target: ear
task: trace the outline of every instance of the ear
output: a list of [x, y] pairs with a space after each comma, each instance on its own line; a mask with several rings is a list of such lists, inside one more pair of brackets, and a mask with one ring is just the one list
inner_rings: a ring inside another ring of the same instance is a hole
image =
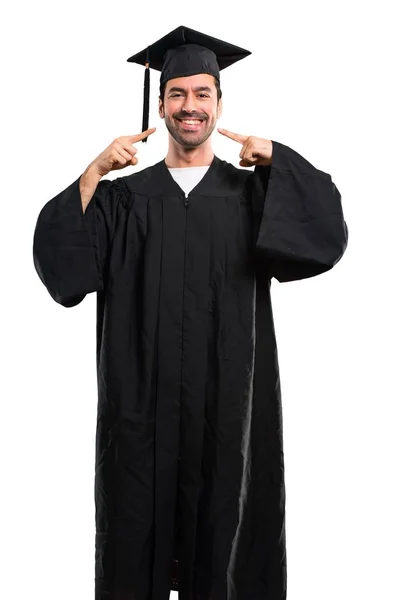
[[222, 109], [223, 107], [222, 102], [222, 98], [218, 101], [217, 112], [217, 119], [219, 119], [222, 113]]
[[159, 114], [160, 118], [164, 118], [164, 108], [162, 100], [159, 97]]

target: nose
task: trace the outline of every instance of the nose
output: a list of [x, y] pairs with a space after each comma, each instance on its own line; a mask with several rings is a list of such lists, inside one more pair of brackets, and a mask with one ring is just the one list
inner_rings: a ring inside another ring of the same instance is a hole
[[188, 103], [186, 102], [182, 108], [184, 112], [191, 113], [196, 111], [196, 108], [192, 106]]
[[195, 103], [194, 98], [191, 94], [188, 94], [182, 107], [183, 110], [188, 113], [196, 111]]

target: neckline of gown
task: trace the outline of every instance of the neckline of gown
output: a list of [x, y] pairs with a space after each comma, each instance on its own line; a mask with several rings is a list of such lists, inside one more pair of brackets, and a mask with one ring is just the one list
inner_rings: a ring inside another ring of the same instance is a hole
[[[214, 153], [213, 161], [210, 164], [208, 169], [201, 179], [189, 193], [187, 197], [196, 195], [203, 196], [211, 195], [210, 193], [213, 188], [212, 184], [221, 161]], [[166, 192], [183, 195], [186, 196], [184, 191], [175, 180], [171, 174], [166, 164], [165, 159], [164, 159], [158, 164], [163, 173], [161, 174], [162, 180], [168, 182]]]

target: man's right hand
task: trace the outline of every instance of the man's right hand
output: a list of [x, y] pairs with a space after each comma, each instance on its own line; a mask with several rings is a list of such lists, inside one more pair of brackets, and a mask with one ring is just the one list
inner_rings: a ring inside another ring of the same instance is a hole
[[131, 165], [136, 165], [138, 161], [135, 155], [138, 151], [132, 144], [145, 138], [155, 132], [156, 128], [151, 128], [139, 134], [130, 136], [122, 136], [114, 140], [86, 169], [80, 178], [80, 191], [83, 213], [85, 213], [87, 206], [92, 198], [100, 179], [111, 171], [121, 169]]
[[99, 177], [103, 177], [111, 171], [121, 169], [132, 165], [136, 165], [138, 161], [136, 157], [137, 149], [131, 145], [146, 138], [154, 132], [157, 128], [151, 128], [139, 134], [128, 136], [121, 136], [115, 139], [88, 167], [93, 172], [97, 173]]

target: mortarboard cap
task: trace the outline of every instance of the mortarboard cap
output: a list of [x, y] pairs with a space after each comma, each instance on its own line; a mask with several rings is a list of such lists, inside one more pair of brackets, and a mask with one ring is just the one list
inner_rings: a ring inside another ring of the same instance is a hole
[[180, 26], [159, 40], [126, 60], [145, 66], [143, 119], [142, 124], [142, 131], [148, 129], [150, 88], [150, 77], [149, 68], [161, 71], [160, 88], [170, 79], [204, 73], [212, 75], [219, 79], [219, 71], [248, 56], [252, 52], [186, 27]]

